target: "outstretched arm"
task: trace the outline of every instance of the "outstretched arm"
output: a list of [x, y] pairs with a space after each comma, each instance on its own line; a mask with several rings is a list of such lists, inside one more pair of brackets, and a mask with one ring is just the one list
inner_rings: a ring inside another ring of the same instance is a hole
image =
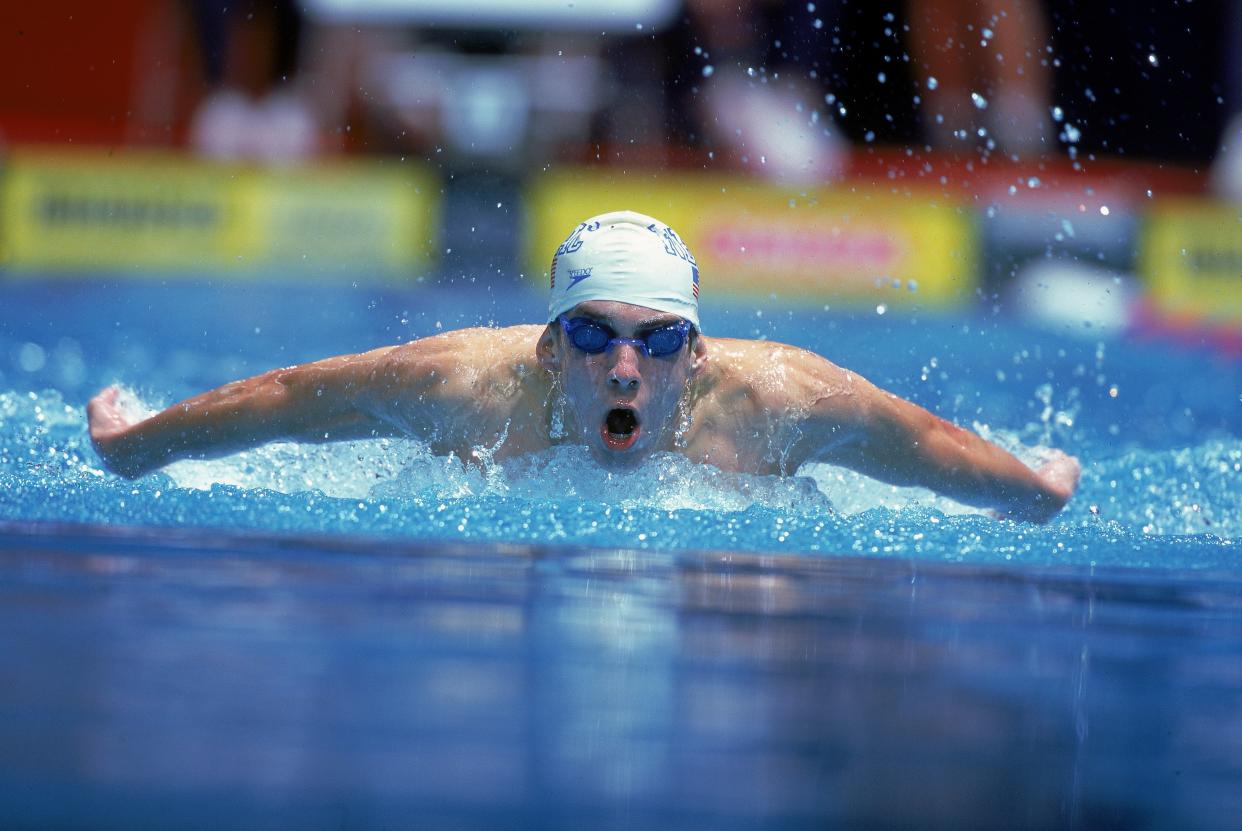
[[393, 427], [360, 406], [377, 368], [393, 350], [394, 346], [358, 355], [345, 356], [272, 371], [247, 379], [233, 382], [174, 405], [145, 420], [131, 422], [122, 411], [116, 386], [103, 390], [87, 405], [91, 440], [107, 467], [131, 479], [180, 459], [217, 457], [276, 440], [326, 441], [394, 434]]
[[811, 410], [807, 434], [814, 448], [807, 458], [842, 465], [891, 484], [924, 487], [969, 505], [992, 509], [1007, 518], [1043, 523], [1049, 520], [1065, 505], [1077, 487], [1080, 471], [1078, 460], [1059, 452], [1035, 471], [1007, 452], [969, 431], [956, 426], [910, 402], [877, 388], [862, 378], [832, 366], [832, 370], [849, 380], [843, 386], [838, 377], [834, 393], [817, 399]]

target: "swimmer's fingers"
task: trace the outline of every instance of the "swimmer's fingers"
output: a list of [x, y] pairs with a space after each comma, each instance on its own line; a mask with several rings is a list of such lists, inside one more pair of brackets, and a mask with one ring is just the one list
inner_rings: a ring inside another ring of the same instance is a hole
[[112, 386], [105, 389], [90, 400], [87, 407], [89, 428], [92, 440], [97, 443], [101, 440], [107, 440], [128, 427], [130, 423], [123, 413], [118, 402], [120, 391], [118, 387]]
[[1081, 464], [1078, 459], [1060, 451], [1053, 451], [1051, 457], [1041, 464], [1036, 472], [1047, 488], [1055, 495], [1061, 499], [1063, 505], [1070, 498], [1077, 489], [1081, 476]]
[[991, 510], [986, 513], [994, 519], [1032, 522], [1042, 524], [1047, 522], [1059, 513], [1076, 491], [1081, 475], [1081, 465], [1078, 459], [1055, 449], [1035, 471], [1044, 491], [1034, 501], [1012, 510]]
[[127, 463], [127, 454], [122, 450], [120, 440], [133, 422], [124, 413], [119, 403], [120, 389], [114, 385], [105, 389], [89, 401], [87, 409], [90, 438], [97, 452], [107, 467], [115, 472], [128, 476], [136, 475]]

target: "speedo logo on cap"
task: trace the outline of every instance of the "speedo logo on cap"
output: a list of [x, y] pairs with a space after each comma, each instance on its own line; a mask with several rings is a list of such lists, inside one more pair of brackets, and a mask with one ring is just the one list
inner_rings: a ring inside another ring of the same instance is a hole
[[581, 303], [594, 300], [621, 302], [679, 315], [698, 327], [698, 266], [688, 247], [672, 229], [655, 218], [630, 211], [617, 211], [596, 216], [579, 223], [554, 253], [550, 273], [549, 320]]
[[[556, 274], [558, 259], [563, 255], [576, 252], [581, 249], [583, 242], [582, 237], [583, 231], [594, 231], [599, 229], [600, 221], [587, 221], [580, 224], [556, 250], [553, 257], [550, 272], [550, 287], [554, 289], [556, 285]], [[590, 269], [585, 269], [587, 274], [578, 277], [575, 272], [579, 272], [583, 269], [576, 269], [570, 272], [571, 280], [570, 287], [586, 277], [590, 277]]]

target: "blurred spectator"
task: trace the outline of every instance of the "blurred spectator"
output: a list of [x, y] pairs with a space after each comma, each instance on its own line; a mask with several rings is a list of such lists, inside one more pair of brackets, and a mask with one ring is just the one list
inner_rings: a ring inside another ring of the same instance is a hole
[[271, 162], [300, 160], [317, 150], [317, 125], [304, 99], [290, 80], [296, 72], [301, 20], [293, 0], [194, 0], [192, 9], [200, 37], [204, 74], [209, 90], [190, 122], [190, 144], [197, 151], [215, 158], [261, 160]]
[[598, 104], [601, 67], [599, 37], [575, 31], [540, 32], [530, 24], [521, 29], [507, 28], [482, 18], [468, 27], [432, 24], [434, 9], [411, 7], [410, 19], [389, 25], [359, 24], [332, 19], [314, 20], [309, 32], [306, 72], [311, 79], [318, 111], [344, 147], [372, 152], [427, 153], [440, 162], [450, 161], [470, 166], [483, 161], [490, 167], [517, 172], [544, 161], [561, 143], [586, 144], [591, 116]]
[[[836, 0], [828, 0], [816, 18], [790, 13], [790, 3], [783, 0], [687, 0], [687, 10], [701, 47], [703, 81], [697, 112], [712, 143], [728, 149], [744, 166], [765, 177], [794, 184], [813, 184], [834, 177], [844, 164], [845, 143], [825, 110], [815, 63], [815, 33], [833, 27]], [[816, 13], [816, 3], [803, 3], [807, 15]]]
[[1052, 101], [1047, 23], [1039, 0], [908, 0], [910, 46], [922, 84], [924, 137], [934, 148], [951, 149], [982, 140], [985, 145], [1013, 155], [1043, 154], [1053, 150], [1050, 116]]
[[787, 183], [811, 184], [831, 178], [843, 168], [848, 141], [913, 143], [921, 134], [925, 143], [944, 150], [983, 147], [1013, 154], [1046, 153], [1052, 148], [1051, 99], [1047, 26], [1039, 0], [939, 0], [851, 4], [841, 0], [686, 0], [687, 44], [679, 58], [684, 67], [673, 76], [682, 89], [673, 104], [694, 114], [698, 123], [688, 131], [695, 142], [750, 170]]
[[1224, 97], [1228, 119], [1221, 137], [1218, 152], [1211, 171], [1211, 182], [1213, 191], [1223, 198], [1236, 202], [1242, 202], [1242, 3], [1233, 2], [1228, 6], [1225, 33]]

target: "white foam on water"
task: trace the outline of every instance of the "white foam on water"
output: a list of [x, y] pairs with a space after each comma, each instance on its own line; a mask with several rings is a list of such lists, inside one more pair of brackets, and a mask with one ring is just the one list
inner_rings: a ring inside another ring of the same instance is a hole
[[[585, 447], [558, 447], [499, 464], [463, 463], [459, 458], [434, 456], [425, 444], [416, 441], [383, 439], [326, 445], [277, 443], [217, 460], [183, 461], [169, 466], [165, 472], [181, 487], [207, 489], [216, 484], [268, 489], [288, 493], [311, 490], [341, 498], [423, 498], [439, 500], [499, 496], [538, 501], [550, 498], [575, 499], [627, 508], [644, 507], [667, 510], [739, 511], [755, 506], [801, 514], [836, 512], [853, 515], [877, 508], [899, 510], [911, 507], [930, 508], [949, 515], [982, 512], [921, 488], [892, 486], [847, 469], [823, 464], [807, 464], [794, 477], [729, 473], [673, 453], [656, 453], [633, 471], [609, 471], [596, 464]], [[1023, 448], [1012, 438], [1004, 443], [1032, 463], [1037, 461], [1042, 448]]]
[[[436, 457], [419, 441], [387, 439], [326, 444], [277, 443], [219, 459], [179, 462], [163, 470], [176, 487], [206, 491], [222, 484], [240, 489], [232, 498], [248, 500], [247, 491], [269, 490], [289, 495], [310, 491], [331, 497], [359, 500], [459, 501], [462, 505], [494, 496], [541, 505], [573, 503], [668, 511], [739, 512], [758, 507], [793, 517], [859, 517], [875, 509], [887, 509], [910, 518], [981, 513], [921, 489], [893, 487], [845, 469], [819, 464], [806, 464], [795, 477], [730, 474], [671, 453], [656, 454], [632, 472], [610, 472], [596, 465], [583, 447], [560, 447], [500, 464], [464, 463], [455, 457]], [[1102, 523], [1144, 536], [1193, 536], [1228, 540], [1242, 538], [1242, 500], [1237, 499], [1236, 482], [1242, 480], [1242, 438], [1216, 436], [1173, 449], [1113, 448], [1094, 442], [1080, 448], [1084, 467], [1081, 488], [1057, 523], [1087, 528]], [[117, 479], [104, 471], [88, 442], [84, 409], [66, 404], [59, 391], [29, 392], [0, 392], [0, 476], [10, 488], [58, 488], [67, 484], [100, 489], [101, 511], [114, 496], [107, 490]], [[1047, 450], [1041, 446], [1024, 446], [1017, 437], [1038, 441], [1041, 424], [1010, 432], [974, 427], [1034, 467]], [[136, 417], [155, 411], [141, 397], [128, 392], [125, 404]], [[136, 483], [129, 496], [142, 500], [148, 490], [159, 491], [158, 478]], [[33, 509], [14, 498], [5, 519], [21, 518]], [[56, 504], [40, 505], [40, 515], [55, 513]]]

